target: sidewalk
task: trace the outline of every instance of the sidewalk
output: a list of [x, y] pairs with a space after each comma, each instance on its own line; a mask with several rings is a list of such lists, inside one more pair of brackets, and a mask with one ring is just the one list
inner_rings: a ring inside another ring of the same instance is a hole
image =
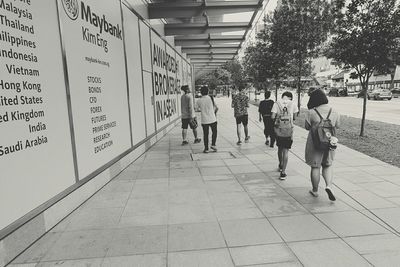
[[179, 127], [174, 128], [169, 134], [112, 181], [14, 261], [11, 266], [116, 266], [167, 267], [284, 266], [400, 266], [400, 238], [396, 231], [400, 231], [400, 169], [342, 146], [338, 148], [334, 172], [335, 193], [338, 199], [334, 204], [328, 200], [321, 183], [320, 198], [314, 198], [310, 195], [309, 168], [303, 161], [307, 132], [299, 128], [295, 129], [294, 146], [290, 155], [287, 181], [278, 180], [276, 150], [264, 145], [263, 124], [258, 122], [257, 108], [253, 106], [249, 109], [251, 142], [237, 147], [235, 123], [229, 100], [221, 97], [217, 101], [220, 108], [218, 116], [218, 153], [202, 154], [203, 144], [181, 146], [181, 131]]

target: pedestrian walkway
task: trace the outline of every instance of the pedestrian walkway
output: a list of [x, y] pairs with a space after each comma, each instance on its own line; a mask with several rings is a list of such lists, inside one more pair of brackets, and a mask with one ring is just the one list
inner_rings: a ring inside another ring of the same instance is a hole
[[345, 147], [339, 146], [335, 168], [334, 188], [338, 201], [330, 203], [322, 187], [319, 198], [310, 196], [309, 167], [303, 162], [306, 131], [296, 127], [294, 146], [289, 157], [288, 177], [286, 181], [279, 181], [277, 167], [276, 150], [264, 145], [263, 124], [258, 122], [257, 107], [249, 108], [251, 142], [236, 146], [236, 128], [229, 100], [225, 98], [219, 98], [217, 153], [202, 154], [203, 144], [181, 145], [181, 129], [177, 127], [79, 208], [17, 258], [11, 266], [119, 266], [163, 267], [287, 266], [400, 266], [400, 238], [396, 231], [400, 231], [400, 169], [391, 166]]

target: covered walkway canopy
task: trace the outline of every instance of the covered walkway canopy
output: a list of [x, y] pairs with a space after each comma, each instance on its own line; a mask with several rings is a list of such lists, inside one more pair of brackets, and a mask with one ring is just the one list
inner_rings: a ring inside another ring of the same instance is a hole
[[269, 0], [229, 0], [225, 1], [217, 0], [149, 0], [148, 10], [150, 19], [163, 19], [165, 23], [165, 36], [174, 36], [175, 45], [181, 46], [183, 53], [186, 53], [194, 67], [196, 76], [216, 69], [227, 61], [231, 60], [236, 56], [244, 41], [248, 32], [251, 28], [258, 12]]

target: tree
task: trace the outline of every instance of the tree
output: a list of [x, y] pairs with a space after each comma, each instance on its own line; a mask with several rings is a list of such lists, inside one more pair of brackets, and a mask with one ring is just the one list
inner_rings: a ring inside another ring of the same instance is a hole
[[374, 72], [385, 73], [389, 73], [394, 64], [394, 58], [398, 57], [399, 51], [398, 39], [400, 36], [400, 10], [396, 0], [352, 0], [345, 8], [345, 0], [336, 1], [337, 6], [337, 10], [343, 10], [343, 12], [337, 12], [335, 18], [335, 30], [331, 41], [325, 54], [328, 58], [332, 58], [336, 61], [342, 64], [344, 68], [354, 70], [351, 77], [359, 79], [364, 94], [362, 119], [361, 123], [360, 136], [364, 136], [367, 100], [367, 96], [369, 81]]
[[245, 55], [242, 61], [245, 75], [252, 80], [256, 88], [265, 87], [269, 84], [275, 85], [275, 96], [277, 99], [277, 91], [281, 81], [287, 74], [287, 66], [284, 54], [280, 53], [280, 51], [275, 49], [275, 51], [271, 45], [271, 40], [270, 36], [271, 32], [271, 20], [270, 16], [264, 16], [264, 29], [257, 34], [256, 38], [256, 42], [251, 44], [246, 48]]
[[219, 85], [228, 84], [230, 81], [231, 74], [230, 76], [230, 74], [227, 70], [220, 68], [217, 69], [211, 72], [205, 74], [200, 77], [196, 80], [196, 84], [207, 85], [212, 90], [217, 89], [215, 88]]
[[231, 77], [230, 82], [237, 87], [242, 87], [244, 88], [246, 84], [245, 76], [243, 70], [243, 68], [240, 62], [239, 62], [236, 58], [232, 60], [225, 63], [222, 67], [222, 69], [226, 70], [230, 75]]
[[288, 73], [293, 72], [297, 80], [298, 106], [300, 111], [301, 77], [311, 75], [310, 60], [318, 55], [320, 51], [320, 46], [326, 41], [332, 22], [332, 8], [330, 1], [318, 0], [283, 0], [280, 8], [276, 9], [272, 18], [271, 37], [271, 46], [274, 51], [279, 51], [287, 59]]

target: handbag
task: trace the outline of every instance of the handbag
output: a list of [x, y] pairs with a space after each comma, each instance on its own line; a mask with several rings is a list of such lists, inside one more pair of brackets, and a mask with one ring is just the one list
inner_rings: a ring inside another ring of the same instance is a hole
[[198, 123], [196, 117], [192, 118], [189, 122], [189, 126], [190, 124], [191, 129], [196, 129], [198, 127]]

